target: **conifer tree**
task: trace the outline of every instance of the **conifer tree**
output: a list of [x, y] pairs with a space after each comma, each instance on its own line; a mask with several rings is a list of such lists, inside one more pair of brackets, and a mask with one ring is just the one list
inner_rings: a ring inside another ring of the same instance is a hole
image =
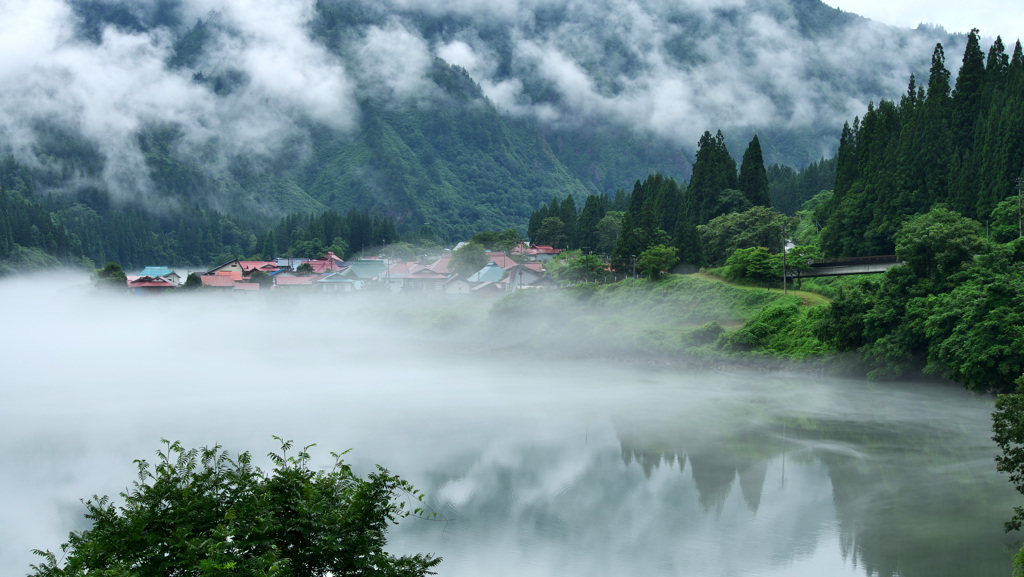
[[571, 195], [567, 195], [560, 208], [559, 217], [563, 223], [563, 233], [565, 237], [568, 249], [574, 249], [578, 248], [578, 240], [576, 230], [577, 221], [578, 217], [574, 199]]
[[979, 115], [980, 97], [984, 84], [986, 74], [984, 56], [979, 44], [978, 29], [974, 28], [970, 32], [952, 98], [952, 112], [951, 129], [953, 140], [953, 147], [958, 148], [962, 151], [968, 151], [972, 148], [973, 140], [973, 125]]
[[586, 200], [584, 207], [579, 216], [576, 227], [578, 247], [587, 252], [598, 251], [599, 240], [597, 234], [597, 226], [600, 221], [605, 215], [605, 210], [600, 197], [593, 195], [589, 195]]
[[704, 252], [696, 226], [686, 211], [685, 205], [681, 205], [677, 217], [672, 242], [672, 246], [678, 249], [678, 255], [681, 263], [690, 265], [698, 269], [705, 264]]
[[771, 201], [768, 180], [761, 149], [757, 135], [755, 135], [749, 144], [742, 158], [738, 180], [738, 188], [746, 197], [752, 206], [762, 206], [771, 207]]
[[547, 204], [542, 203], [542, 206], [536, 211], [532, 213], [528, 224], [527, 235], [531, 240], [533, 242], [543, 222], [550, 215]]
[[686, 199], [687, 213], [695, 215], [697, 223], [704, 223], [718, 215], [719, 196], [723, 190], [737, 188], [737, 178], [735, 161], [728, 152], [724, 142], [724, 137], [720, 129], [713, 138], [708, 130], [702, 136], [698, 143], [698, 148], [693, 167], [692, 177], [687, 189]]

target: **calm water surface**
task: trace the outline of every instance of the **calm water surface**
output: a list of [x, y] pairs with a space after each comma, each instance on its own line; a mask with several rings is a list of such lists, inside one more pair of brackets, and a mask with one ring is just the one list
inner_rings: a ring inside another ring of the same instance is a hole
[[[995, 472], [989, 426], [993, 400], [937, 384], [867, 384], [803, 374], [673, 370], [596, 363], [539, 361], [522, 352], [484, 351], [430, 337], [429, 330], [381, 330], [364, 316], [285, 305], [167, 302], [108, 306], [73, 288], [55, 296], [15, 284], [0, 287], [16, 323], [0, 337], [0, 359], [9, 372], [0, 391], [0, 575], [26, 574], [32, 548], [56, 549], [71, 529], [82, 528], [80, 498], [96, 493], [115, 495], [134, 479], [133, 458], [151, 458], [161, 437], [262, 455], [275, 448], [271, 434], [318, 445], [313, 456], [326, 465], [328, 451], [354, 448], [348, 459], [362, 472], [379, 462], [419, 487], [443, 520], [408, 519], [391, 533], [390, 546], [395, 552], [432, 552], [443, 557], [441, 576], [697, 575], [701, 576], [882, 575], [927, 576], [1009, 575], [1019, 536], [1003, 534], [1001, 526], [1019, 500], [1006, 479]], [[49, 307], [51, 321], [39, 323], [39, 307]]]

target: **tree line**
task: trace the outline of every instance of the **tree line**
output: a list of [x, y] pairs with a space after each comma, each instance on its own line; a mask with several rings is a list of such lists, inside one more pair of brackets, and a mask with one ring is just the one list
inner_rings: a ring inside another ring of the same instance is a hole
[[1024, 166], [1024, 55], [1018, 40], [1010, 58], [998, 36], [985, 55], [981, 48], [976, 28], [969, 34], [964, 56], [952, 90], [942, 45], [935, 45], [927, 84], [920, 87], [912, 74], [907, 91], [898, 102], [884, 100], [843, 128], [837, 156], [834, 196], [819, 212], [823, 225], [821, 247], [827, 254], [841, 256], [890, 254], [894, 251], [896, 231], [908, 216], [922, 213], [939, 204], [979, 222], [1000, 221], [1000, 203], [1015, 192], [1015, 183]]
[[[626, 270], [645, 252], [657, 246], [674, 248], [682, 262], [697, 267], [719, 258], [719, 253], [708, 250], [706, 240], [702, 240], [698, 230], [725, 215], [745, 213], [758, 206], [766, 210], [774, 217], [781, 215], [772, 211], [768, 176], [757, 135], [751, 140], [738, 167], [725, 145], [720, 129], [714, 136], [707, 130], [699, 141], [691, 179], [688, 185], [657, 173], [650, 175], [643, 181], [637, 180], [630, 194], [618, 189], [615, 195], [591, 195], [586, 198], [583, 209], [578, 211], [573, 197], [568, 196], [560, 202], [556, 197], [531, 214], [527, 234], [534, 243], [610, 256], [612, 268]], [[780, 246], [777, 240], [771, 246]]]

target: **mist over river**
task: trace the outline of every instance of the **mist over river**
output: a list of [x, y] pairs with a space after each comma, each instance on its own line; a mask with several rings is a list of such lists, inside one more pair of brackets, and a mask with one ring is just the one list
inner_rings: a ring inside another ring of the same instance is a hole
[[394, 311], [394, 299], [253, 300], [177, 295], [150, 299], [96, 295], [84, 277], [53, 276], [0, 281], [4, 323], [0, 341], [0, 500], [0, 575], [24, 575], [37, 560], [31, 548], [57, 550], [71, 530], [85, 528], [80, 500], [95, 494], [116, 496], [137, 477], [133, 459], [152, 459], [162, 437], [191, 446], [220, 444], [233, 453], [249, 450], [266, 469], [265, 453], [278, 448], [272, 434], [310, 445], [315, 466], [329, 466], [329, 452], [353, 448], [346, 459], [361, 473], [379, 463], [416, 485], [443, 520], [406, 519], [390, 533], [389, 549], [396, 553], [429, 552], [445, 558], [437, 569], [441, 576], [832, 576], [836, 575], [969, 576], [1009, 575], [1021, 536], [1001, 531], [1020, 497], [995, 469], [990, 417], [994, 399], [936, 383], [867, 383], [793, 372], [717, 371], [630, 365], [535, 354], [525, 347], [491, 346], [461, 324], [487, 318], [457, 312], [477, 305]]

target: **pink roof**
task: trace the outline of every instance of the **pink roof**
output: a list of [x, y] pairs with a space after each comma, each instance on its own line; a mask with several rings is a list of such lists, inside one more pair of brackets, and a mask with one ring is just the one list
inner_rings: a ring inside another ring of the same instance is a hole
[[141, 288], [145, 287], [150, 288], [173, 288], [177, 285], [174, 282], [162, 277], [156, 277], [142, 276], [128, 282], [129, 287], [134, 288]]
[[311, 286], [314, 281], [321, 277], [307, 276], [297, 276], [293, 277], [275, 277], [275, 283], [279, 286], [300, 286], [304, 285]]
[[530, 247], [523, 244], [519, 244], [512, 250], [513, 254], [522, 255], [553, 254], [559, 254], [562, 249], [556, 249], [547, 245], [534, 245]]
[[234, 284], [234, 290], [253, 291], [259, 291], [261, 288], [261, 284], [254, 282], [240, 282]]
[[216, 275], [202, 275], [199, 277], [204, 286], [219, 287], [234, 287], [235, 281], [230, 275], [224, 275], [218, 274]]
[[550, 246], [546, 245], [534, 245], [533, 249], [539, 254], [559, 254], [561, 251], [561, 249], [556, 249]]
[[492, 252], [487, 254], [491, 261], [506, 269], [513, 267], [517, 264], [511, 257], [502, 252]]
[[342, 260], [338, 258], [332, 253], [328, 252], [325, 258], [309, 260], [308, 263], [316, 274], [321, 274], [327, 272], [340, 271], [348, 267], [346, 266]]
[[423, 267], [417, 263], [411, 262], [397, 262], [388, 269], [389, 274], [407, 274], [413, 272], [414, 270], [418, 270]]
[[[216, 276], [229, 278], [233, 281], [238, 281], [242, 280], [242, 273], [237, 271], [217, 271]], [[218, 285], [221, 286], [227, 286], [225, 285]]]
[[276, 270], [279, 268], [275, 262], [269, 261], [239, 261], [240, 264], [244, 272], [248, 273], [257, 270], [265, 272]]
[[443, 274], [449, 274], [452, 272], [450, 268], [451, 253], [444, 253], [436, 262], [426, 267], [432, 271]]

